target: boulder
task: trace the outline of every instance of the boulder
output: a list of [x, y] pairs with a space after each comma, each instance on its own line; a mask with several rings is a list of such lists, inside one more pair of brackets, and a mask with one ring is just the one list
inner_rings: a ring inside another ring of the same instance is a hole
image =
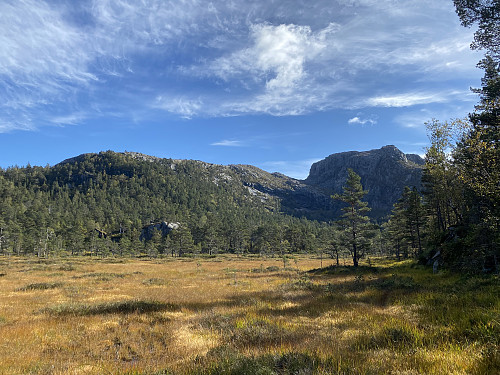
[[154, 231], [156, 230], [160, 231], [163, 238], [167, 235], [173, 230], [179, 229], [179, 222], [169, 222], [163, 221], [161, 222], [152, 223], [148, 225], [143, 227], [140, 236], [140, 241], [146, 241], [150, 240], [153, 236]]

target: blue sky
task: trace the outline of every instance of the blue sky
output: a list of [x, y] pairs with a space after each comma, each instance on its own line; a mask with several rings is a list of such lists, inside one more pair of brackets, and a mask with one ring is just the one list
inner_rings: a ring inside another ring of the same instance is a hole
[[379, 148], [392, 143], [404, 152], [422, 154], [427, 141], [424, 123], [434, 118], [442, 120], [466, 116], [478, 99], [468, 88], [480, 86], [481, 71], [475, 67], [482, 55], [469, 49], [475, 31], [461, 27], [451, 0], [254, 0], [209, 1], [205, 0], [1, 0], [0, 5], [0, 168], [15, 165], [51, 165], [81, 153], [105, 151], [134, 151], [161, 157], [201, 160], [219, 164], [251, 164], [272, 172], [276, 171], [298, 178], [305, 178], [312, 163], [336, 152]]

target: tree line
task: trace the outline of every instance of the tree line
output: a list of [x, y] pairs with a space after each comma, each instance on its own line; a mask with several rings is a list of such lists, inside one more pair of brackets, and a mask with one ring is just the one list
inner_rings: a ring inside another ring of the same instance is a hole
[[457, 119], [443, 122], [433, 119], [427, 123], [430, 145], [426, 150], [422, 197], [418, 196], [417, 192], [406, 190], [401, 199], [396, 205], [386, 227], [387, 233], [397, 254], [412, 252], [420, 257], [424, 248], [427, 256], [439, 256], [447, 266], [466, 271], [498, 271], [500, 256], [500, 70], [500, 1], [454, 0], [455, 8], [464, 27], [478, 26], [471, 48], [485, 50], [485, 57], [476, 65], [484, 71], [480, 88], [471, 90], [480, 96], [475, 110], [464, 119]]

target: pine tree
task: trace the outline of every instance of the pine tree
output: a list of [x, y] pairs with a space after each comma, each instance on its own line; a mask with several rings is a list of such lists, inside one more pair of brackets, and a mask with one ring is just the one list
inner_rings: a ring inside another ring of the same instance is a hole
[[194, 249], [194, 242], [190, 231], [186, 224], [181, 224], [178, 229], [173, 230], [169, 235], [171, 239], [172, 252], [176, 252], [179, 257], [185, 256], [183, 255], [187, 253], [192, 253]]
[[363, 189], [360, 176], [349, 168], [346, 184], [343, 188], [343, 193], [333, 195], [332, 198], [343, 202], [348, 205], [341, 210], [345, 213], [342, 216], [341, 222], [345, 230], [345, 237], [349, 246], [353, 261], [353, 265], [357, 267], [359, 263], [359, 259], [363, 256], [368, 243], [366, 234], [370, 231], [369, 218], [362, 214], [371, 210], [366, 202], [361, 201], [368, 192]]
[[500, 1], [496, 0], [454, 0], [456, 11], [461, 21], [463, 26], [468, 27], [477, 24], [478, 28], [475, 32], [474, 40], [470, 48], [477, 49], [485, 49], [491, 55], [495, 57], [497, 61], [500, 59], [500, 34], [498, 30], [500, 30]]
[[406, 186], [402, 195], [398, 202], [394, 204], [394, 207], [388, 221], [384, 225], [387, 240], [393, 247], [395, 251], [398, 261], [402, 255], [406, 258], [409, 254], [411, 249], [415, 256], [420, 257], [423, 252], [423, 245], [422, 241], [425, 221], [426, 219], [421, 195], [415, 187], [411, 189]]
[[337, 267], [340, 265], [340, 254], [342, 250], [342, 245], [340, 233], [336, 225], [329, 225], [322, 228], [317, 239], [316, 243], [316, 247], [319, 251], [322, 259], [323, 253], [327, 253], [331, 259], [335, 259]]

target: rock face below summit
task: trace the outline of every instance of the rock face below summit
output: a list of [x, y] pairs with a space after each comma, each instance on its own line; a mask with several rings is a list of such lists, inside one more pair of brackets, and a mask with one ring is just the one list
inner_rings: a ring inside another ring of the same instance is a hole
[[[406, 155], [394, 146], [390, 145], [378, 149], [361, 152], [352, 151], [333, 154], [321, 161], [314, 163], [310, 169], [310, 173], [304, 183], [329, 195], [336, 193], [341, 193], [347, 178], [347, 169], [351, 168], [359, 175], [364, 189], [369, 191], [365, 198], [372, 210], [368, 215], [374, 218], [381, 218], [389, 214], [395, 202], [400, 198], [405, 186], [421, 188], [421, 178], [424, 161], [419, 155], [411, 154]], [[333, 205], [332, 209], [339, 215], [342, 204], [340, 202]]]

